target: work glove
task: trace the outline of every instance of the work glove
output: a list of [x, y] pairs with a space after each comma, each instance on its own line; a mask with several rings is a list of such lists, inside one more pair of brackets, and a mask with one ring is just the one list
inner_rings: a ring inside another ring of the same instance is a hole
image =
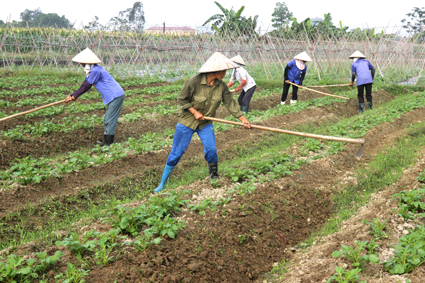
[[349, 86], [353, 86], [353, 82], [350, 82]]
[[70, 95], [71, 96], [69, 96], [65, 98], [65, 102], [75, 101], [75, 97], [74, 97]]
[[243, 88], [239, 86], [234, 90], [237, 92], [241, 90]]
[[233, 83], [231, 82], [230, 81], [227, 85], [229, 89], [231, 86], [233, 86]]
[[285, 81], [286, 84], [290, 84], [290, 81], [288, 80]]
[[239, 120], [244, 124], [244, 128], [249, 129], [251, 128], [250, 122], [243, 116], [242, 116], [238, 118], [240, 119]]

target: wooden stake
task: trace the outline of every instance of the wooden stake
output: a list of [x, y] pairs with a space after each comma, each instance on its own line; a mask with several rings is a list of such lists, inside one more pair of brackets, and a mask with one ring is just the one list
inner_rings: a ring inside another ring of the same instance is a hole
[[19, 113], [11, 115], [12, 116], [5, 117], [0, 119], [0, 122], [3, 121], [19, 116], [31, 113], [41, 109], [49, 107], [65, 102], [65, 100], [60, 100], [62, 101], [59, 101], [42, 106], [34, 109]]
[[328, 96], [331, 96], [344, 99], [349, 100], [350, 98], [335, 95], [322, 92], [315, 90], [300, 86], [294, 83], [290, 82], [290, 84], [291, 84], [298, 87], [302, 89], [304, 89], [314, 92]]

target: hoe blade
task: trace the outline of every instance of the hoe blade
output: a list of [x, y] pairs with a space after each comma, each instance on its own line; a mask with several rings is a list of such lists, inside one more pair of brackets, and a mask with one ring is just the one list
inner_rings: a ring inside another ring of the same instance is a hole
[[362, 144], [360, 148], [355, 157], [356, 157], [357, 160], [360, 160], [364, 151], [364, 144]]

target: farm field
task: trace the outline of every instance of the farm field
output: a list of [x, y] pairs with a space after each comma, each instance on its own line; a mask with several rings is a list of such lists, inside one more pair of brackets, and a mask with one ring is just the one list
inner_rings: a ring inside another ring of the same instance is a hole
[[[326, 135], [366, 139], [365, 151], [360, 162], [354, 158], [360, 146], [346, 143], [325, 141], [214, 123], [219, 154], [219, 181], [209, 181], [202, 143], [195, 137], [173, 174], [166, 190], [159, 194], [151, 194], [159, 183], [165, 162], [170, 151], [179, 108], [176, 98], [185, 80], [170, 83], [158, 78], [119, 79], [126, 94], [117, 129], [115, 144], [108, 148], [95, 147], [94, 140], [102, 138], [104, 107], [96, 90], [91, 90], [74, 103], [51, 107], [0, 123], [0, 275], [11, 282], [56, 282], [72, 278], [70, 282], [79, 282], [79, 277], [91, 282], [324, 282], [341, 277], [376, 282], [421, 282], [424, 277], [422, 246], [425, 240], [422, 218], [425, 188], [425, 92], [423, 86], [404, 86], [375, 83], [373, 89], [374, 108], [359, 115], [355, 88], [328, 88], [319, 90], [352, 98], [348, 101], [303, 90], [299, 90], [299, 102], [294, 106], [280, 106], [281, 81], [260, 80], [247, 117], [253, 124]], [[78, 87], [83, 76], [56, 77], [39, 75], [18, 77], [8, 76], [0, 77], [0, 118], [62, 99]], [[236, 121], [222, 105], [216, 117]], [[306, 79], [305, 85], [317, 85], [317, 80]], [[358, 257], [353, 262], [348, 258], [357, 251]], [[407, 249], [415, 244], [416, 252]]]

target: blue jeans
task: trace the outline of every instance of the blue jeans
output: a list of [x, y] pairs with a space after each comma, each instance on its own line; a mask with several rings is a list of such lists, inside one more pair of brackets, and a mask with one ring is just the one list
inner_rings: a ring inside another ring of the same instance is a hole
[[167, 166], [176, 166], [179, 161], [190, 143], [192, 137], [194, 132], [196, 132], [201, 140], [204, 147], [204, 157], [208, 163], [218, 163], [218, 158], [213, 124], [209, 124], [205, 126], [201, 131], [199, 127], [195, 130], [178, 123], [175, 131], [172, 148], [167, 160]]

